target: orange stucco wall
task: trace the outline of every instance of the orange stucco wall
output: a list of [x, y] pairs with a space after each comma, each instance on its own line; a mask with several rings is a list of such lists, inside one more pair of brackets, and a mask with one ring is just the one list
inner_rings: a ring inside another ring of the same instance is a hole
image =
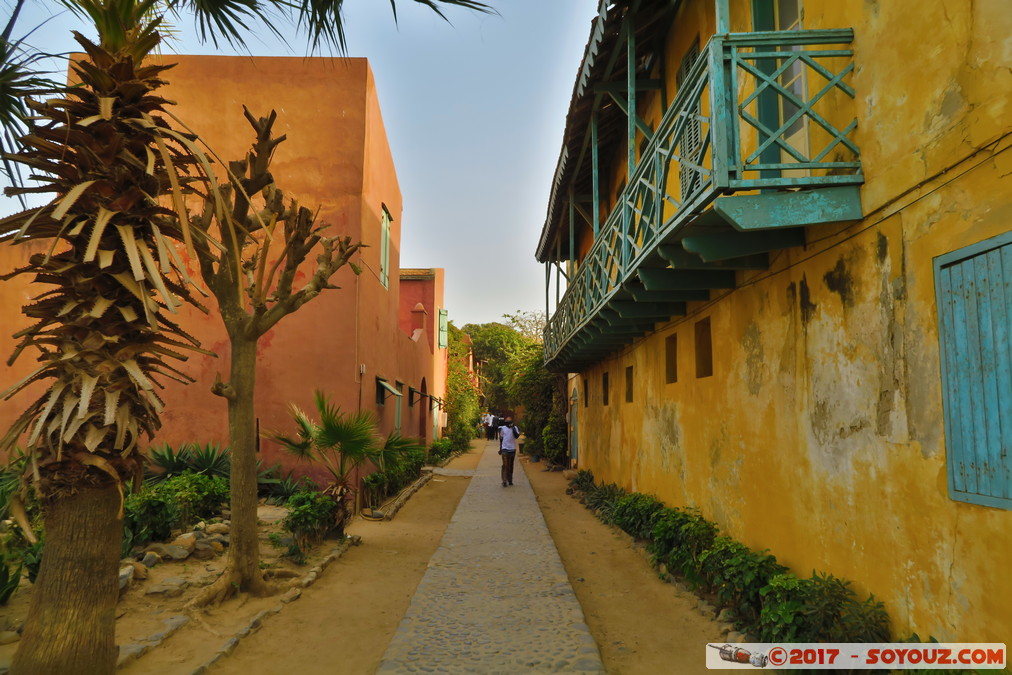
[[[319, 208], [319, 221], [331, 224], [330, 234], [348, 235], [367, 244], [356, 259], [363, 273], [356, 277], [348, 267], [339, 271], [332, 280], [341, 289], [326, 291], [262, 337], [258, 349], [256, 413], [262, 430], [290, 429], [289, 403], [312, 411], [314, 390], [321, 389], [346, 411], [367, 410], [376, 414], [383, 434], [394, 429], [396, 402], [376, 405], [376, 376], [404, 384], [401, 429], [408, 436], [420, 430], [419, 416], [431, 416], [426, 405], [408, 406], [408, 386], [420, 389], [424, 378], [428, 391], [440, 397], [445, 389], [445, 350], [434, 349], [434, 333], [414, 340], [399, 328], [399, 255], [402, 220], [401, 196], [371, 71], [365, 59], [171, 56], [178, 66], [168, 72], [164, 95], [177, 103], [172, 112], [224, 160], [242, 157], [252, 140], [252, 131], [243, 117], [243, 103], [258, 117], [277, 109], [276, 133], [289, 138], [277, 148], [271, 170], [279, 186], [311, 208]], [[199, 381], [187, 387], [166, 381], [164, 423], [155, 443], [212, 442], [227, 444], [226, 402], [208, 391], [217, 374], [228, 374], [227, 339], [211, 298], [208, 316], [187, 308], [180, 322], [219, 357], [193, 357], [183, 368]], [[32, 292], [24, 278], [0, 285], [0, 353], [11, 353], [11, 333], [25, 323], [17, 313]], [[391, 215], [388, 289], [379, 280], [381, 216], [384, 206]], [[265, 464], [281, 463], [304, 471], [265, 439], [261, 445]], [[21, 262], [24, 247], [0, 246], [0, 265], [6, 270]], [[28, 400], [24, 397], [0, 404], [0, 426], [7, 424]], [[3, 371], [0, 386], [6, 387], [31, 366], [29, 354], [12, 369]], [[442, 306], [442, 270], [437, 284], [433, 283], [432, 304]], [[306, 277], [314, 264], [306, 262]]]

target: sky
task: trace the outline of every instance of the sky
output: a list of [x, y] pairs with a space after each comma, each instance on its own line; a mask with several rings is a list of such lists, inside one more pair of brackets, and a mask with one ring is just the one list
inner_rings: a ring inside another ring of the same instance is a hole
[[[496, 321], [509, 311], [544, 311], [544, 267], [533, 259], [559, 153], [570, 96], [597, 4], [597, 0], [490, 0], [499, 15], [483, 15], [456, 8], [445, 8], [449, 24], [413, 0], [398, 0], [398, 21], [395, 25], [388, 0], [345, 0], [345, 22], [349, 57], [368, 57], [375, 77], [382, 113], [403, 197], [401, 267], [442, 267], [446, 269], [445, 304], [455, 325]], [[72, 28], [90, 34], [54, 0], [29, 0], [15, 31], [15, 38], [49, 18], [27, 41], [49, 53], [73, 51]], [[243, 53], [232, 48], [200, 43], [191, 22], [185, 17], [176, 25], [177, 39], [167, 51], [186, 54]], [[261, 29], [248, 39], [247, 48], [252, 55], [306, 55], [306, 41], [292, 36], [287, 47]], [[15, 200], [0, 197], [0, 215], [19, 210]], [[7, 0], [0, 7], [9, 15], [11, 5]]]

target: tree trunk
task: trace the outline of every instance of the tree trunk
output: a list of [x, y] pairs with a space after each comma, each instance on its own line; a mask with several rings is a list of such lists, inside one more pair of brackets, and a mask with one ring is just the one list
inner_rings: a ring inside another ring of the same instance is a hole
[[16, 675], [49, 675], [56, 673], [71, 675], [111, 674], [115, 671], [118, 653], [115, 643], [115, 609], [118, 596], [118, 564], [123, 532], [123, 520], [117, 516], [122, 501], [115, 485], [104, 487], [80, 486], [75, 494], [49, 500], [42, 506], [46, 532], [44, 553], [39, 575], [34, 586], [24, 633], [10, 671]]
[[230, 543], [226, 568], [221, 577], [191, 602], [191, 606], [198, 607], [219, 603], [240, 590], [259, 596], [271, 594], [275, 589], [265, 581], [260, 567], [259, 545], [257, 525], [257, 506], [256, 435], [254, 405], [257, 339], [234, 333], [231, 338], [231, 366], [229, 383], [231, 390], [227, 396], [230, 443], [230, 500], [231, 512]]

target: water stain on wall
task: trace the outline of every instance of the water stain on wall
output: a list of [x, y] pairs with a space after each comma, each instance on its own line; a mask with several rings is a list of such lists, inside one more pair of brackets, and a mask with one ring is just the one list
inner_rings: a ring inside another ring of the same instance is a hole
[[763, 369], [765, 357], [761, 333], [755, 322], [750, 322], [746, 328], [741, 342], [745, 355], [746, 381], [749, 393], [754, 396], [760, 393], [763, 382]]
[[837, 294], [840, 298], [844, 308], [849, 309], [853, 307], [855, 292], [854, 288], [855, 284], [853, 276], [843, 258], [838, 259], [834, 268], [825, 273], [823, 280], [828, 289]]

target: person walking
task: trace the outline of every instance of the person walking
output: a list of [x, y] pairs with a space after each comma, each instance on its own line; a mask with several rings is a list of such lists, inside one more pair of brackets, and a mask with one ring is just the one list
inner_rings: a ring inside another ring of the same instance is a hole
[[496, 417], [490, 412], [486, 414], [486, 440], [490, 441], [494, 440], [495, 436], [495, 427]]
[[507, 415], [502, 426], [499, 428], [500, 440], [500, 449], [499, 453], [502, 458], [502, 467], [501, 471], [502, 487], [513, 486], [513, 477], [514, 467], [517, 449], [517, 440], [520, 435], [520, 431], [513, 422], [511, 415]]

